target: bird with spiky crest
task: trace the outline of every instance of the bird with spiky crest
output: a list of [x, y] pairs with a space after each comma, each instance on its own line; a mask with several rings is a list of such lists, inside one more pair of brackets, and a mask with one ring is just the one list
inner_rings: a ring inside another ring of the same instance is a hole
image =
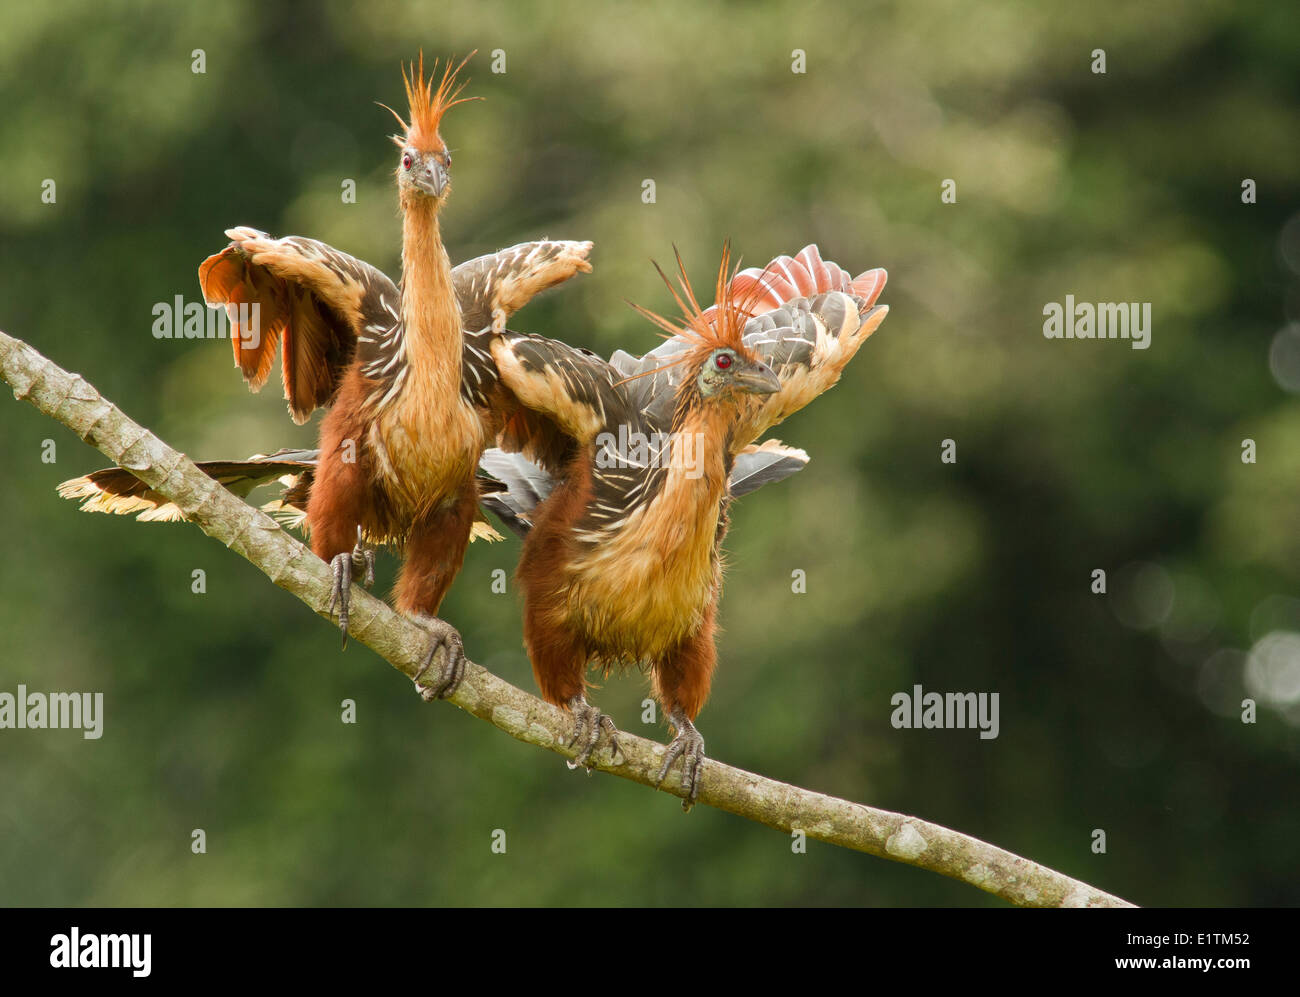
[[[281, 343], [284, 390], [292, 417], [301, 424], [317, 406], [330, 406], [320, 430], [319, 455], [305, 515], [313, 550], [334, 569], [334, 594], [345, 642], [349, 623], [349, 595], [354, 573], [365, 570], [365, 585], [373, 580], [374, 543], [403, 547], [405, 560], [396, 587], [396, 608], [418, 619], [431, 633], [429, 665], [440, 646], [447, 649], [446, 667], [434, 681], [416, 684], [429, 697], [450, 694], [464, 667], [459, 633], [435, 615], [460, 566], [479, 513], [476, 465], [502, 419], [485, 348], [470, 343], [463, 328], [504, 327], [506, 317], [541, 290], [591, 267], [585, 260], [591, 243], [544, 242], [525, 244], [474, 262], [458, 283], [442, 240], [439, 215], [450, 193], [451, 154], [440, 132], [447, 110], [468, 100], [457, 77], [469, 58], [425, 74], [422, 55], [403, 75], [408, 106], [407, 120], [389, 108], [403, 128], [393, 139], [400, 149], [396, 176], [402, 220], [401, 289], [374, 267], [316, 241], [295, 237], [275, 239], [251, 228], [230, 229], [231, 244], [199, 267], [200, 282], [209, 305], [225, 304], [231, 316], [235, 359], [253, 391], [265, 384]], [[258, 305], [259, 328], [246, 328], [253, 304]], [[462, 312], [463, 299], [473, 301], [474, 316]]]
[[[529, 459], [519, 474], [500, 456], [483, 465], [503, 481], [520, 480], [497, 510], [525, 536], [517, 577], [524, 599], [524, 636], [543, 698], [574, 713], [579, 764], [588, 762], [605, 730], [616, 752], [615, 724], [585, 699], [587, 668], [641, 663], [649, 668], [654, 693], [676, 731], [659, 774], [660, 782], [681, 756], [686, 806], [698, 797], [705, 743], [693, 723], [709, 694], [717, 656], [714, 634], [722, 577], [720, 553], [729, 502], [739, 494], [800, 469], [808, 457], [773, 440], [755, 446], [756, 437], [836, 382], [843, 368], [888, 312], [873, 303], [884, 283], [883, 270], [852, 278], [808, 247], [782, 284], [768, 276], [792, 258], [780, 257], [758, 275], [731, 273], [729, 249], [724, 248], [711, 308], [702, 309], [678, 257], [680, 291], [662, 274], [684, 316], [679, 323], [639, 308], [668, 338], [662, 347], [639, 359], [618, 352], [610, 362], [541, 337], [505, 333], [494, 340], [491, 351], [501, 378], [525, 407], [501, 435], [501, 446]], [[534, 464], [552, 479], [537, 488]], [[542, 496], [539, 502], [518, 499], [526, 491]]]

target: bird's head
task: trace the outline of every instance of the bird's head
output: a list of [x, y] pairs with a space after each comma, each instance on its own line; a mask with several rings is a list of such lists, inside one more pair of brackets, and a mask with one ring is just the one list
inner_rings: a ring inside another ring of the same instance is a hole
[[428, 78], [424, 73], [422, 52], [418, 63], [412, 63], [409, 72], [403, 66], [403, 75], [409, 110], [409, 122], [385, 105], [402, 126], [402, 133], [391, 137], [400, 150], [396, 176], [401, 197], [433, 198], [435, 204], [440, 204], [450, 192], [451, 155], [440, 133], [440, 124], [446, 111], [457, 104], [480, 98], [458, 97], [465, 84], [456, 82], [457, 74], [475, 53], [471, 53], [453, 68], [449, 58], [435, 89], [434, 80], [439, 69], [436, 60]]
[[684, 320], [680, 325], [638, 306], [633, 306], [671, 337], [683, 339], [688, 345], [667, 367], [682, 365], [684, 374], [679, 389], [679, 403], [736, 406], [750, 396], [771, 394], [782, 389], [779, 378], [757, 353], [744, 342], [743, 329], [749, 317], [747, 300], [738, 300], [731, 284], [736, 271], [731, 268], [729, 244], [724, 246], [718, 271], [715, 296], [716, 308], [707, 317], [694, 294], [679, 253], [677, 257], [680, 292], [658, 266], [656, 266], [682, 312]]

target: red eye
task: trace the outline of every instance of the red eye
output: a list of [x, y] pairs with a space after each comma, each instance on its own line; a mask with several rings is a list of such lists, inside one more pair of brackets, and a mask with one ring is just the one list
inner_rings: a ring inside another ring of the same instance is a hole
[[733, 362], [733, 358], [730, 354], [722, 353], [715, 358], [715, 365], [718, 369], [723, 370], [729, 369]]
[[412, 158], [409, 153], [402, 156], [402, 164], [403, 168], [409, 170], [412, 164]]

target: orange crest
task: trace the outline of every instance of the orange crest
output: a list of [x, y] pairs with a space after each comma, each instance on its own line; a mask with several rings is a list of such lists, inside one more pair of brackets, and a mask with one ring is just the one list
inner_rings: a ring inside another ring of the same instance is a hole
[[758, 357], [743, 342], [743, 328], [750, 317], [748, 310], [761, 288], [761, 282], [755, 282], [741, 298], [737, 296], [732, 282], [740, 263], [732, 268], [729, 241], [724, 244], [716, 281], [715, 295], [716, 309], [712, 315], [706, 317], [694, 293], [679, 252], [674, 247], [679, 273], [680, 294], [658, 264], [654, 264], [682, 312], [685, 324], [679, 325], [641, 306], [632, 303], [637, 311], [665, 332], [665, 338], [682, 338], [690, 347], [669, 364], [634, 376], [639, 377], [682, 364], [693, 366], [704, 363], [719, 347], [731, 349], [750, 361], [758, 361]]
[[404, 135], [392, 137], [399, 147], [411, 146], [422, 151], [441, 151], [444, 145], [439, 132], [441, 121], [447, 110], [458, 104], [483, 98], [475, 97], [458, 97], [466, 84], [457, 82], [457, 74], [475, 54], [475, 49], [453, 68], [449, 58], [446, 64], [436, 90], [434, 84], [438, 63], [436, 59], [428, 78], [424, 74], [422, 51], [418, 63], [411, 63], [409, 74], [403, 65], [403, 77], [409, 108], [410, 124], [386, 105], [380, 104], [392, 113], [404, 130]]

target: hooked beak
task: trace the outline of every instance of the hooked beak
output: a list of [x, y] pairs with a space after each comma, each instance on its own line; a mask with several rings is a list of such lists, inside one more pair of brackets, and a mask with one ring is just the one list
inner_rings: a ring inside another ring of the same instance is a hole
[[414, 180], [415, 185], [423, 192], [435, 197], [441, 197], [449, 181], [449, 173], [437, 160], [430, 158], [423, 173], [416, 176]]
[[781, 390], [782, 385], [780, 380], [774, 372], [767, 365], [760, 363], [747, 366], [733, 374], [733, 381], [743, 390], [749, 393], [761, 395], [776, 393]]

